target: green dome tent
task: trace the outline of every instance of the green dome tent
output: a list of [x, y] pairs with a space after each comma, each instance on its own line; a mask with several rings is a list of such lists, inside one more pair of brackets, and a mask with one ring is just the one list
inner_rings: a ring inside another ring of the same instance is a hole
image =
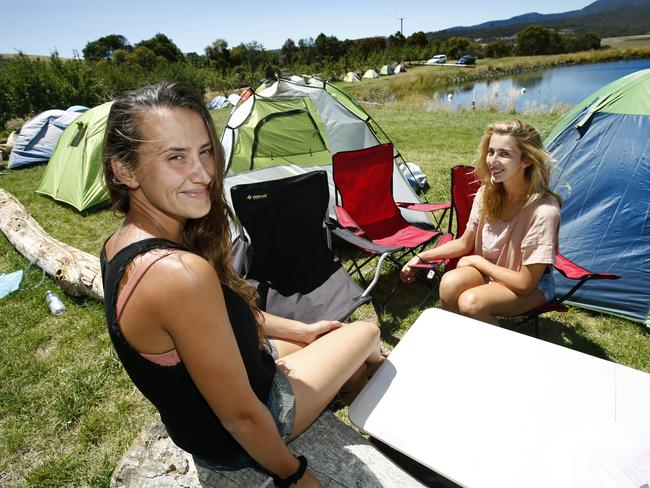
[[[560, 247], [563, 255], [589, 269], [621, 275], [621, 280], [586, 283], [571, 299], [572, 303], [585, 308], [613, 314], [650, 325], [650, 142], [650, 68], [618, 79], [589, 96], [558, 121], [544, 143], [556, 163], [550, 179], [551, 188], [562, 195], [564, 202], [561, 210]], [[557, 294], [564, 294], [571, 287], [564, 278], [556, 276]]]
[[56, 200], [64, 202], [71, 205], [81, 211], [109, 201], [108, 196], [102, 181], [102, 157], [103, 145], [106, 123], [112, 102], [109, 102], [87, 111], [70, 124], [62, 134], [50, 159], [45, 173], [40, 183], [37, 193], [48, 195]]
[[[227, 173], [224, 187], [225, 195], [229, 198], [229, 188], [237, 184], [275, 179], [321, 169], [329, 173], [331, 201], [333, 203], [332, 154], [371, 147], [390, 141], [388, 137], [368, 113], [347, 94], [328, 82], [312, 78], [307, 85], [284, 79], [277, 80], [272, 85], [256, 90], [254, 95], [237, 107], [231, 114], [221, 138], [226, 160]], [[404, 160], [395, 148], [393, 179], [393, 193], [396, 201], [418, 203], [419, 199], [397, 166]], [[403, 210], [405, 217], [413, 223], [431, 224], [427, 217], [420, 212]]]

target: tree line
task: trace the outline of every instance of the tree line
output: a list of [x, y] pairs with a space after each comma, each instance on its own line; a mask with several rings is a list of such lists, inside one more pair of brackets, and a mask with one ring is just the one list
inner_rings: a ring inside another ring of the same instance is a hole
[[496, 40], [484, 45], [465, 37], [431, 38], [423, 32], [417, 32], [405, 38], [399, 31], [387, 37], [378, 36], [354, 40], [343, 40], [321, 33], [315, 38], [287, 39], [279, 50], [266, 50], [260, 42], [253, 41], [230, 47], [226, 40], [219, 38], [206, 47], [203, 53], [183, 53], [170, 38], [161, 33], [133, 45], [122, 35], [110, 35], [88, 42], [83, 49], [83, 59], [62, 60], [55, 52], [47, 59], [32, 58], [22, 54], [6, 59], [0, 58], [0, 130], [11, 118], [23, 118], [51, 108], [63, 108], [78, 104], [93, 107], [109, 99], [121, 91], [135, 88], [162, 79], [177, 79], [192, 83], [200, 89], [226, 93], [244, 84], [253, 86], [262, 79], [283, 72], [318, 74], [323, 79], [338, 80], [349, 71], [362, 72], [369, 68], [378, 68], [385, 64], [424, 60], [442, 52], [452, 59], [470, 53], [479, 58], [549, 54], [596, 49], [600, 48], [600, 38], [594, 34], [569, 35], [540, 26], [529, 26], [509, 39]]

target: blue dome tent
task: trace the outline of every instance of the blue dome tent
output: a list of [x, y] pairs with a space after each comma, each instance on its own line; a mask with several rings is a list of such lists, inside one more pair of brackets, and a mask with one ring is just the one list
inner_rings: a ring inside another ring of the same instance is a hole
[[[619, 316], [650, 325], [650, 68], [620, 78], [589, 96], [556, 123], [545, 143], [557, 165], [551, 175], [550, 187], [564, 198], [560, 236], [560, 248], [563, 255], [587, 268], [621, 275], [621, 280], [586, 283], [572, 298], [572, 303], [582, 307]], [[569, 290], [569, 282], [556, 275], [557, 295]]]
[[88, 108], [80, 106], [74, 106], [65, 111], [54, 109], [40, 113], [25, 123], [20, 130], [9, 158], [9, 168], [13, 169], [45, 163], [49, 160], [61, 135], [68, 125], [81, 115]]

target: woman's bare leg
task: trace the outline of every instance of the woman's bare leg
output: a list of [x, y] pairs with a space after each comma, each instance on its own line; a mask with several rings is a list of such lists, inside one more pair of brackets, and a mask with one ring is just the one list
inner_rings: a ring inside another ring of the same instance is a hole
[[[352, 375], [342, 386], [338, 393], [343, 402], [348, 405], [350, 404], [367, 383], [369, 377], [377, 370], [384, 358], [382, 356], [379, 361], [375, 361], [371, 358], [367, 359]], [[299, 350], [307, 346], [306, 343], [284, 339], [280, 339], [269, 337], [269, 340], [273, 342], [277, 349], [278, 353], [278, 358], [282, 358]]]
[[269, 340], [273, 342], [277, 349], [279, 358], [286, 356], [295, 352], [305, 347], [307, 344], [302, 342], [294, 341], [286, 339], [280, 339], [269, 337]]
[[472, 288], [486, 284], [484, 276], [476, 268], [470, 267], [460, 267], [445, 273], [442, 278], [439, 287], [439, 292], [442, 308], [445, 310], [456, 313], [460, 313], [458, 305], [459, 298], [462, 293]]
[[287, 375], [293, 388], [296, 400], [296, 416], [292, 438], [294, 438], [306, 429], [320, 414], [346, 381], [352, 377], [364, 364], [375, 364], [383, 359], [379, 352], [379, 329], [373, 324], [365, 322], [354, 322], [324, 335], [312, 343], [297, 351], [279, 359], [277, 364]]
[[529, 295], [524, 296], [518, 295], [506, 287], [496, 282], [492, 282], [487, 284], [469, 289], [463, 292], [458, 299], [459, 310], [461, 314], [498, 326], [497, 316], [515, 316], [529, 311], [546, 303], [546, 299], [538, 289]]

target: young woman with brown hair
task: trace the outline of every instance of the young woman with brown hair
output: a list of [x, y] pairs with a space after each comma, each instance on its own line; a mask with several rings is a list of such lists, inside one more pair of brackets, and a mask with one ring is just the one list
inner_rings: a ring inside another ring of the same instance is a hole
[[198, 464], [214, 469], [238, 469], [253, 465], [273, 475], [280, 486], [321, 486], [306, 466], [306, 457], [295, 458], [285, 444], [308, 428], [351, 376], [364, 377], [381, 362], [378, 345], [379, 331], [375, 325], [359, 321], [345, 326], [330, 320], [306, 325], [261, 313], [256, 305], [255, 290], [235, 274], [230, 264], [229, 210], [223, 195], [224, 161], [212, 120], [198, 92], [185, 84], [165, 82], [123, 95], [113, 103], [107, 123], [104, 156], [105, 181], [115, 209], [126, 216], [122, 225], [105, 243], [101, 257], [105, 296], [105, 310], [111, 339], [125, 369], [138, 388], [155, 405], [174, 443], [192, 454]]

